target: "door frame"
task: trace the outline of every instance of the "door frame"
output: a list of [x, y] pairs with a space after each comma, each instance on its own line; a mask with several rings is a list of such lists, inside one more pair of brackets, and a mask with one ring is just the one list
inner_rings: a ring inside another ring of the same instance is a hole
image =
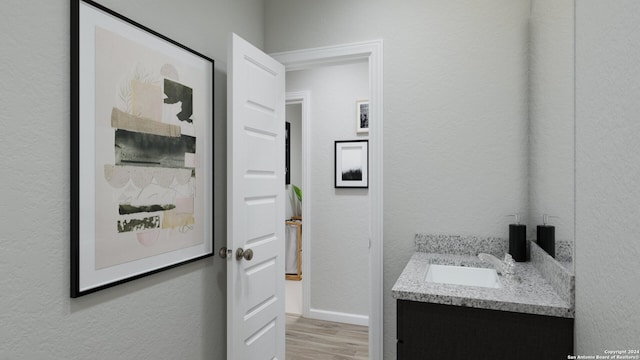
[[[370, 161], [369, 174], [369, 190], [371, 205], [371, 210], [369, 242], [369, 270], [370, 299], [369, 308], [369, 359], [382, 359], [383, 353], [383, 225], [383, 40], [378, 40], [369, 41], [268, 54], [286, 67], [286, 71], [301, 70], [364, 60], [368, 62], [369, 70], [369, 108], [370, 114], [369, 143]], [[303, 206], [303, 214], [309, 218], [308, 207], [306, 214]], [[303, 185], [305, 183], [304, 166], [303, 168]], [[304, 226], [302, 230], [309, 229], [309, 226]], [[308, 247], [302, 254], [307, 253]], [[309, 298], [305, 295], [304, 301]]]
[[302, 315], [307, 318], [310, 317], [310, 284], [311, 274], [309, 265], [311, 260], [311, 215], [311, 192], [303, 189], [310, 189], [310, 156], [311, 150], [310, 146], [311, 140], [311, 91], [306, 91], [286, 92], [285, 88], [285, 105], [296, 104], [301, 104], [301, 116], [302, 152], [301, 156], [302, 162], [302, 188], [304, 192], [304, 200], [301, 207], [303, 223], [302, 230], [302, 254], [301, 271], [303, 275], [302, 280]]

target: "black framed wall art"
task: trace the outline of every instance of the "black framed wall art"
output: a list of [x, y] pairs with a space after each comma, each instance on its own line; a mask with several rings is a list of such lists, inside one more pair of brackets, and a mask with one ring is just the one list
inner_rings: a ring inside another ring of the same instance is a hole
[[214, 65], [213, 60], [92, 1], [71, 0], [71, 257], [71, 296], [76, 297], [209, 256], [213, 253], [213, 89]]
[[368, 188], [368, 140], [352, 140], [350, 141], [335, 141], [335, 188]]
[[285, 122], [285, 179], [285, 185], [289, 185], [291, 181], [291, 138], [290, 122]]
[[369, 100], [357, 100], [356, 103], [356, 128], [357, 133], [362, 134], [367, 134], [369, 131]]

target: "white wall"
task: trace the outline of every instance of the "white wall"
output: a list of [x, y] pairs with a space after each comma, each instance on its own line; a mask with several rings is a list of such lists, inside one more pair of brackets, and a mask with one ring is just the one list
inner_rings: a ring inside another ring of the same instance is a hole
[[273, 52], [383, 38], [384, 42], [384, 305], [385, 359], [395, 359], [396, 317], [390, 290], [412, 253], [415, 232], [487, 235], [507, 237], [508, 219], [504, 215], [516, 212], [525, 213], [527, 208], [527, 19], [529, 12], [529, 0], [415, 0], [399, 1], [331, 0], [321, 1], [265, 0], [265, 50]]
[[[70, 73], [70, 1], [54, 0], [26, 1], [6, 0], [2, 4], [0, 39], [3, 49], [0, 66], [2, 80], [0, 118], [3, 126], [0, 144], [1, 217], [0, 258], [0, 358], [13, 359], [219, 359], [226, 357], [226, 278], [225, 263], [216, 258], [200, 261], [76, 299], [69, 299], [70, 227], [69, 123]], [[147, 0], [100, 0], [102, 4], [217, 60], [215, 88], [216, 173], [215, 240], [216, 249], [226, 239], [225, 196], [226, 77], [225, 71], [227, 36], [232, 29], [258, 46], [263, 46], [263, 1], [197, 0], [186, 2]]]
[[[295, 196], [292, 192], [292, 185], [295, 185], [302, 189], [304, 199], [304, 190], [302, 187], [302, 105], [298, 103], [299, 104], [286, 104], [286, 121], [290, 123], [290, 151], [290, 176], [291, 184], [286, 186], [286, 199], [287, 197], [286, 205], [285, 218], [289, 220], [293, 214], [294, 216], [296, 211], [300, 211], [299, 205]], [[299, 210], [295, 210], [297, 206]]]
[[303, 293], [303, 288], [302, 281], [286, 280], [285, 283], [285, 313], [289, 314], [302, 315], [303, 311], [303, 303], [302, 299]]
[[574, 235], [574, 68], [574, 0], [532, 0], [529, 80], [530, 78], [529, 107], [530, 128], [529, 129], [530, 153], [529, 213], [528, 226], [530, 239], [536, 239], [536, 225], [542, 224], [542, 214], [558, 216], [550, 221], [556, 228], [556, 241], [573, 241]]
[[640, 242], [637, 237], [640, 232], [640, 162], [638, 158], [640, 151], [640, 46], [640, 34], [637, 30], [640, 22], [640, 3], [635, 0], [602, 1], [596, 0], [576, 0], [576, 258], [576, 345], [578, 354], [601, 354], [606, 349], [638, 349], [640, 336], [640, 284], [638, 276], [640, 272]]
[[309, 90], [311, 94], [311, 172], [310, 176], [311, 188], [302, 190], [311, 195], [311, 219], [304, 219], [305, 226], [310, 226], [311, 274], [310, 307], [315, 310], [367, 316], [369, 312], [368, 249], [370, 199], [367, 189], [334, 189], [334, 140], [367, 139], [356, 134], [356, 100], [368, 98], [368, 64], [363, 62], [287, 73], [287, 91], [300, 91]]

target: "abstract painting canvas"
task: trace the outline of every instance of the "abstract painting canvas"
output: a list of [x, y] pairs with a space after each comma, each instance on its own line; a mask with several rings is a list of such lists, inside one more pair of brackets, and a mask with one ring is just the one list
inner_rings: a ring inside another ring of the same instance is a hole
[[72, 0], [72, 142], [71, 146], [72, 182], [71, 296], [76, 297], [208, 256], [213, 253], [212, 227], [213, 149], [213, 60], [132, 21], [92, 1]]
[[353, 140], [351, 141], [335, 141], [335, 188], [368, 188], [368, 140]]

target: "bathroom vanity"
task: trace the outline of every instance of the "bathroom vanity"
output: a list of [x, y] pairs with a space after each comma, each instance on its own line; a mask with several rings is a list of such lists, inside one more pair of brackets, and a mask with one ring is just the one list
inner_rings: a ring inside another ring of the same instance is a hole
[[492, 268], [491, 264], [479, 260], [475, 254], [484, 250], [491, 251], [498, 257], [502, 249], [500, 245], [487, 249], [456, 248], [445, 254], [440, 253], [416, 252], [412, 257], [392, 289], [393, 295], [397, 302], [397, 349], [398, 359], [545, 359], [566, 359], [573, 351], [574, 308], [573, 293], [574, 276], [551, 257], [546, 258], [544, 252], [534, 243], [530, 243], [531, 262], [516, 263], [514, 275], [508, 277], [498, 276], [499, 288], [479, 282], [479, 286], [448, 283], [446, 279], [435, 283], [427, 274], [432, 264], [480, 268]]

